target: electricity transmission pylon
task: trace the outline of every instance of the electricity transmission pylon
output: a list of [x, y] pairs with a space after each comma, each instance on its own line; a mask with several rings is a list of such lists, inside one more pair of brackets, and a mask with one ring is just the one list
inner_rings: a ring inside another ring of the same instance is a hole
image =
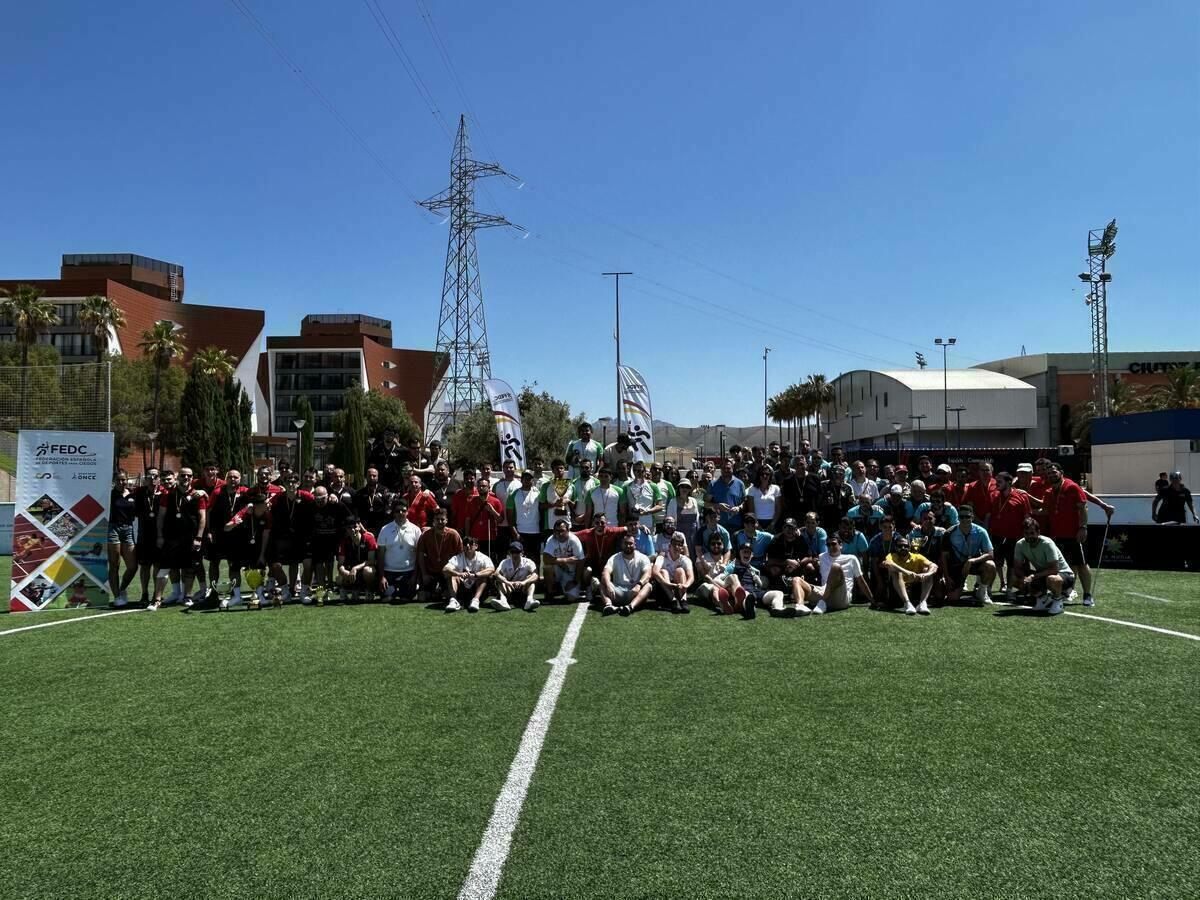
[[474, 183], [477, 178], [500, 176], [519, 180], [498, 165], [471, 160], [465, 117], [461, 115], [451, 163], [451, 183], [447, 189], [419, 204], [429, 211], [446, 215], [450, 224], [437, 336], [433, 376], [436, 382], [428, 410], [425, 431], [426, 440], [443, 437], [445, 429], [484, 400], [483, 382], [491, 376], [485, 313], [479, 273], [475, 234], [476, 229], [505, 226], [519, 228], [502, 216], [480, 213], [474, 209]]

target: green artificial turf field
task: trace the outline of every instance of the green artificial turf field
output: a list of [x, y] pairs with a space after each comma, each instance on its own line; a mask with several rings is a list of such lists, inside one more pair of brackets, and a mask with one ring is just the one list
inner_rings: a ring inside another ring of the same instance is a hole
[[[1192, 897], [1200, 859], [1200, 642], [1071, 616], [1045, 619], [1000, 609], [940, 609], [928, 620], [855, 609], [817, 619], [740, 621], [697, 610], [685, 618], [647, 610], [628, 619], [587, 616], [499, 884], [499, 897]], [[0, 673], [9, 693], [0, 709], [0, 744], [8, 761], [0, 796], [4, 896], [336, 896], [454, 897], [462, 883], [574, 608], [448, 616], [419, 606], [362, 605], [220, 613], [140, 612], [0, 637]], [[1200, 636], [1200, 580], [1193, 574], [1113, 571], [1101, 574], [1098, 607], [1086, 612]], [[0, 618], [0, 630], [96, 613], [60, 611]]]

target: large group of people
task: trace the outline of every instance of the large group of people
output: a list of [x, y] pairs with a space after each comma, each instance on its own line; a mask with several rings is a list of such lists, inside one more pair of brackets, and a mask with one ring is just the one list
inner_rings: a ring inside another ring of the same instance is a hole
[[[559, 458], [529, 460], [529, 468], [451, 465], [436, 442], [403, 444], [392, 435], [371, 450], [364, 485], [352, 491], [337, 466], [294, 472], [286, 462], [245, 479], [240, 471], [148, 470], [139, 485], [120, 473], [113, 490], [109, 531], [110, 586], [116, 607], [128, 605], [130, 585], [140, 577], [141, 602], [151, 609], [178, 603], [188, 608], [408, 600], [440, 604], [447, 612], [524, 609], [557, 599], [592, 603], [600, 614], [629, 616], [648, 604], [679, 614], [697, 603], [723, 614], [800, 617], [844, 609], [855, 603], [919, 616], [942, 604], [1019, 602], [1056, 615], [1073, 595], [1092, 606], [1091, 571], [1085, 553], [1089, 504], [1111, 516], [1113, 509], [1045, 458], [1019, 464], [1012, 474], [981, 462], [973, 473], [919, 456], [913, 469], [847, 457], [835, 446], [828, 458], [808, 445], [733, 448], [720, 460], [697, 460], [691, 470], [639, 459], [627, 434], [604, 447], [585, 423]], [[223, 564], [228, 591], [219, 593]]]

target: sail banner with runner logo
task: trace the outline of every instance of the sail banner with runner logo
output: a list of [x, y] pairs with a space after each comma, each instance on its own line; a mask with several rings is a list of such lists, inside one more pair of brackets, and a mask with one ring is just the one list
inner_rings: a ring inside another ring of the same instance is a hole
[[510, 461], [514, 461], [518, 472], [525, 468], [525, 449], [517, 397], [508, 383], [498, 379], [489, 379], [484, 381], [484, 388], [493, 412], [499, 439], [501, 464]]
[[11, 611], [32, 611], [65, 606], [106, 602], [108, 523], [114, 441], [112, 432], [22, 430], [18, 435], [10, 606]]
[[629, 366], [622, 365], [619, 370], [621, 393], [622, 410], [627, 432], [630, 436], [635, 461], [653, 462], [654, 448], [652, 428], [652, 410], [648, 387], [642, 375], [635, 369]]

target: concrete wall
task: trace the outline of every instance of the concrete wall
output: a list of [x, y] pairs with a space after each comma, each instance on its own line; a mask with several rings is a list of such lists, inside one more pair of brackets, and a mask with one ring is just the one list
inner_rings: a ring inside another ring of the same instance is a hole
[[1145, 441], [1131, 443], [1094, 445], [1092, 449], [1092, 490], [1097, 493], [1136, 494], [1151, 492], [1159, 472], [1181, 471], [1185, 483], [1195, 491], [1200, 484], [1200, 452], [1192, 452], [1189, 439]]

